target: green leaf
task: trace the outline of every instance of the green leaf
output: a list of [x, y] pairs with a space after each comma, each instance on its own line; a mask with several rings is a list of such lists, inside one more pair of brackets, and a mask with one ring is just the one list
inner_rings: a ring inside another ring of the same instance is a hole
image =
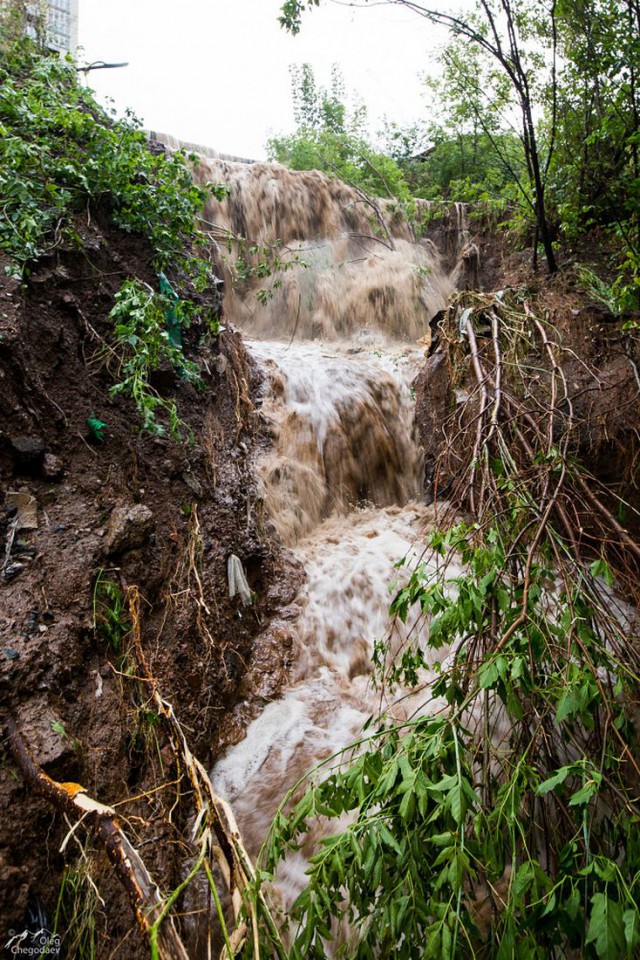
[[562, 784], [573, 771], [573, 765], [569, 765], [563, 767], [558, 770], [549, 778], [538, 785], [536, 792], [539, 795], [543, 795], [552, 791]]
[[385, 843], [395, 851], [399, 856], [403, 856], [403, 851], [398, 842], [383, 821], [379, 821], [378, 827], [381, 837]]
[[607, 562], [603, 558], [599, 558], [593, 562], [590, 567], [591, 572], [594, 577], [601, 577], [604, 579], [607, 586], [611, 587], [614, 582], [614, 576]]
[[637, 907], [634, 909], [628, 909], [623, 912], [623, 921], [626, 943], [629, 954], [633, 954], [636, 948], [640, 946], [640, 915]]
[[428, 841], [438, 847], [449, 847], [456, 836], [451, 831], [427, 837]]
[[488, 689], [493, 687], [497, 682], [500, 676], [497, 664], [494, 660], [490, 660], [490, 661], [483, 663], [478, 672], [478, 685], [480, 689]]
[[591, 779], [584, 784], [577, 792], [573, 794], [569, 801], [569, 806], [579, 806], [588, 804], [597, 793], [599, 788], [599, 785], [601, 778], [599, 774], [598, 777]]
[[600, 960], [618, 960], [626, 952], [626, 941], [622, 905], [617, 901], [610, 899], [605, 892], [597, 892], [591, 899], [592, 909], [586, 939], [586, 944], [593, 943]]
[[518, 901], [525, 894], [532, 884], [535, 877], [535, 868], [533, 863], [528, 859], [517, 870], [512, 886], [514, 896]]

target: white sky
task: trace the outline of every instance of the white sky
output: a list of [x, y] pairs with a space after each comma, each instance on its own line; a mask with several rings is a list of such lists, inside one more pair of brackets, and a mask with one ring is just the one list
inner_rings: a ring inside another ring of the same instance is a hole
[[145, 126], [231, 154], [263, 160], [266, 140], [271, 133], [291, 132], [293, 124], [288, 66], [292, 63], [311, 62], [319, 83], [328, 84], [332, 63], [340, 64], [348, 92], [357, 92], [367, 105], [372, 129], [377, 130], [384, 115], [400, 123], [418, 120], [428, 110], [417, 73], [426, 70], [429, 52], [446, 39], [446, 34], [405, 9], [382, 5], [359, 10], [328, 0], [305, 17], [300, 35], [291, 38], [277, 23], [281, 0], [80, 0], [79, 35], [83, 61], [129, 61], [128, 68], [90, 72], [88, 82], [99, 94], [112, 96], [118, 108], [130, 107], [144, 122]]

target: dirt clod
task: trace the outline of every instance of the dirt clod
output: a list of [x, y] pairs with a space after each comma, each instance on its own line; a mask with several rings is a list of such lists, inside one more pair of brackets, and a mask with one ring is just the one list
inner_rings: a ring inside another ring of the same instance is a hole
[[142, 545], [148, 537], [153, 527], [154, 520], [152, 511], [142, 504], [115, 508], [111, 515], [105, 537], [105, 548], [108, 555], [112, 556], [133, 549]]

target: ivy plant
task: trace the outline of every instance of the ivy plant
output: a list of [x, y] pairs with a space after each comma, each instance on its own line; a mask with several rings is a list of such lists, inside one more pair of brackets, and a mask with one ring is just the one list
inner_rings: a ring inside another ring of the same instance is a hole
[[133, 400], [141, 420], [142, 430], [161, 436], [166, 433], [166, 426], [159, 417], [164, 415], [171, 437], [179, 439], [183, 425], [179, 417], [174, 399], [164, 397], [150, 384], [150, 376], [163, 364], [167, 364], [186, 382], [201, 386], [202, 382], [197, 365], [185, 358], [180, 347], [172, 344], [166, 318], [169, 308], [183, 321], [188, 319], [188, 305], [181, 301], [176, 302], [166, 294], [158, 294], [136, 279], [126, 281], [116, 295], [110, 318], [114, 324], [115, 339], [121, 359], [118, 382], [109, 390], [112, 396], [122, 394], [129, 395]]
[[17, 275], [27, 276], [30, 264], [44, 253], [76, 238], [73, 215], [85, 209], [102, 210], [123, 230], [144, 235], [152, 244], [157, 270], [171, 264], [197, 276], [198, 267], [185, 252], [191, 244], [202, 245], [206, 241], [197, 229], [196, 218], [208, 196], [223, 197], [225, 188], [215, 185], [198, 185], [193, 182], [183, 152], [152, 154], [138, 120], [129, 112], [124, 119], [114, 120], [79, 82], [73, 61], [40, 53], [27, 39], [0, 50], [0, 190], [3, 216], [0, 220], [0, 247], [11, 255]]

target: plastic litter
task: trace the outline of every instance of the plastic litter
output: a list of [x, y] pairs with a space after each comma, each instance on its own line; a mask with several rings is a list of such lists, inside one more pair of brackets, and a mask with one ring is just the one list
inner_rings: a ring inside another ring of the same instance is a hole
[[179, 297], [164, 272], [158, 274], [161, 295], [165, 297], [167, 301], [167, 305], [165, 308], [165, 317], [168, 335], [171, 345], [182, 350], [182, 333], [180, 323], [175, 305], [179, 302]]
[[228, 557], [227, 569], [229, 592], [230, 599], [239, 594], [244, 607], [252, 603], [252, 594], [247, 581], [241, 561], [236, 555], [232, 554]]

